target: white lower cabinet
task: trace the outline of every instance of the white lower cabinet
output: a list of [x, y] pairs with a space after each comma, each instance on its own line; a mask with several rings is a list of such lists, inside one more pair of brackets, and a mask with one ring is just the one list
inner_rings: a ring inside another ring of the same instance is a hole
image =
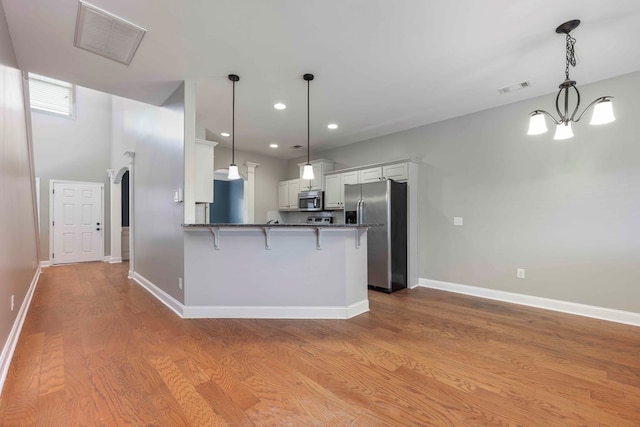
[[298, 194], [300, 191], [300, 186], [299, 179], [290, 180], [279, 182], [278, 187], [278, 206], [279, 210], [298, 210]]
[[326, 177], [325, 184], [325, 209], [329, 210], [344, 209], [344, 184], [358, 184], [358, 171], [353, 171], [351, 172], [347, 172], [340, 174], [330, 175]]

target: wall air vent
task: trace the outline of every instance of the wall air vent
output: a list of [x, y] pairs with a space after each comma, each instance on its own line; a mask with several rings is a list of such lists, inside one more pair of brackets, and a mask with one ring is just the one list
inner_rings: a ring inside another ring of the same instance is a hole
[[78, 11], [74, 43], [75, 46], [124, 64], [129, 65], [141, 42], [146, 30], [121, 18], [80, 0]]
[[297, 149], [302, 148], [302, 145], [297, 144], [291, 147], [292, 148]]
[[504, 94], [529, 87], [532, 84], [528, 81], [524, 81], [526, 82], [523, 82], [504, 87], [498, 89], [499, 94]]

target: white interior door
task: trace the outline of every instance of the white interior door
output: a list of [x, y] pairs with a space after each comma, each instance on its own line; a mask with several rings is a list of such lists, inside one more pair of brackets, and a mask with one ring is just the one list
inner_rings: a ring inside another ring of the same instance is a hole
[[58, 264], [95, 261], [103, 260], [103, 184], [91, 183], [57, 182], [53, 181], [53, 198], [52, 227], [53, 251], [52, 258], [53, 264]]

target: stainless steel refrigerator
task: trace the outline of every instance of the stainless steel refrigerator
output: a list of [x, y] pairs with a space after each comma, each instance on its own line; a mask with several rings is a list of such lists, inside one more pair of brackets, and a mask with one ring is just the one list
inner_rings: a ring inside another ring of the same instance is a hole
[[368, 268], [368, 283], [370, 287], [389, 293], [407, 287], [407, 183], [401, 183], [390, 180], [376, 182], [350, 185], [345, 185], [344, 201], [345, 211], [345, 224], [384, 224], [379, 227], [371, 227], [367, 232]]

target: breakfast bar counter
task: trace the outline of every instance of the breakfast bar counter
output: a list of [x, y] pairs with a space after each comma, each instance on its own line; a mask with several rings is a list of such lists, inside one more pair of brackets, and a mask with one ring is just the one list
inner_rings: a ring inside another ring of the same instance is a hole
[[317, 318], [346, 319], [368, 311], [367, 284], [367, 229], [373, 225], [329, 224], [184, 224], [185, 266], [184, 288], [185, 296], [184, 317], [197, 318]]

